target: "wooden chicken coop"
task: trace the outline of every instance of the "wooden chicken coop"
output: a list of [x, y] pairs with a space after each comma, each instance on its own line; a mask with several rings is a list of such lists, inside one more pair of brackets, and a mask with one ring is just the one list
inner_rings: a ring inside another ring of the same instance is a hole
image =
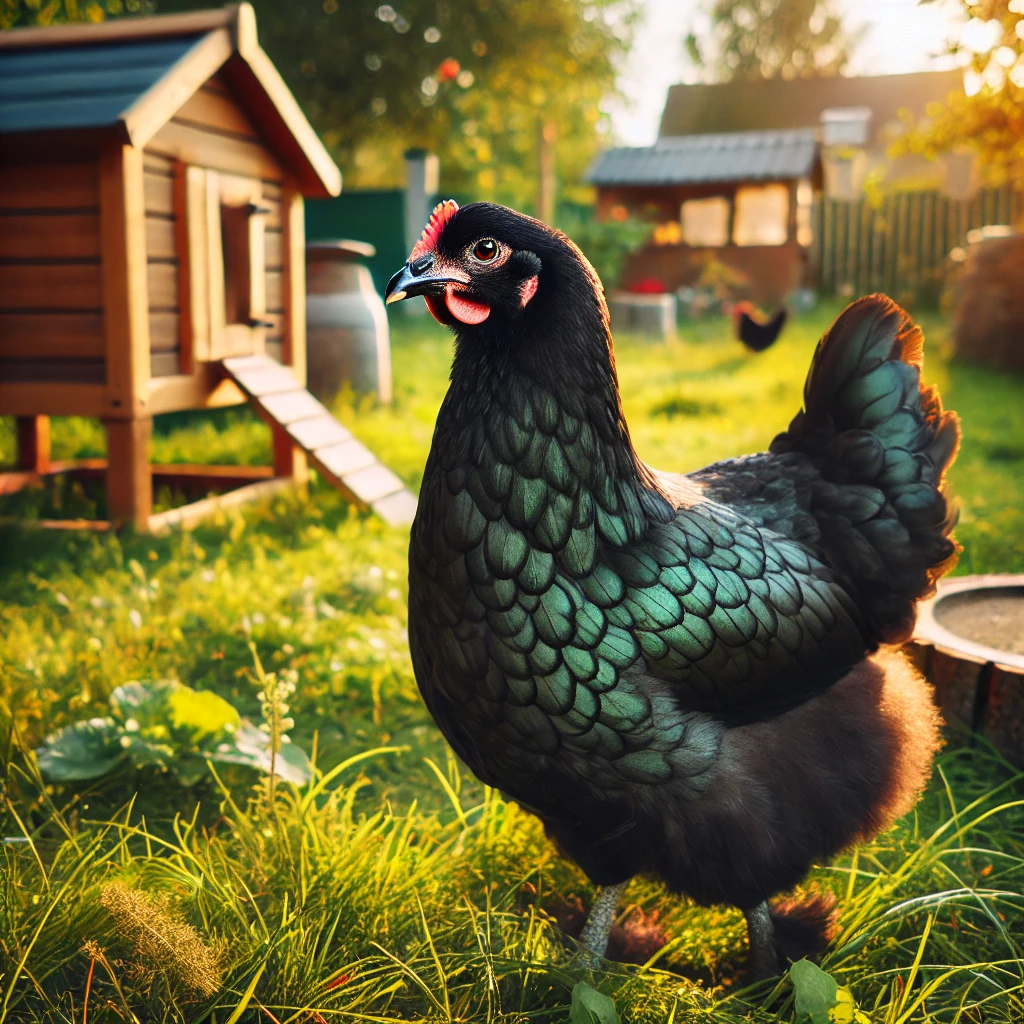
[[[17, 417], [18, 465], [0, 476], [0, 493], [9, 493], [57, 471], [105, 477], [110, 521], [149, 531], [196, 516], [220, 498], [153, 516], [153, 481], [212, 491], [235, 488], [224, 500], [236, 501], [305, 478], [308, 459], [351, 498], [393, 522], [410, 521], [416, 500], [306, 389], [304, 198], [338, 195], [342, 176], [259, 43], [252, 7], [243, 4], [217, 11], [0, 33], [0, 415]], [[273, 431], [274, 465], [266, 467], [152, 466], [149, 451], [154, 416], [172, 411], [208, 408], [250, 401]], [[50, 459], [49, 416], [99, 417], [107, 433], [108, 459], [56, 464]]]

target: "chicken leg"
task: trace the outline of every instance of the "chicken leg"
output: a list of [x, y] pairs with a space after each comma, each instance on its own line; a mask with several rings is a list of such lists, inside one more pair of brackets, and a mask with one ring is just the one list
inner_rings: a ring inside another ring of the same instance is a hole
[[763, 902], [744, 912], [747, 925], [749, 946], [748, 965], [751, 974], [757, 981], [777, 976], [779, 972], [778, 956], [774, 944], [774, 929], [767, 902]]
[[610, 933], [618, 904], [629, 881], [614, 885], [601, 887], [582, 930], [579, 941], [585, 948], [582, 954], [583, 963], [591, 969], [599, 968], [606, 952]]

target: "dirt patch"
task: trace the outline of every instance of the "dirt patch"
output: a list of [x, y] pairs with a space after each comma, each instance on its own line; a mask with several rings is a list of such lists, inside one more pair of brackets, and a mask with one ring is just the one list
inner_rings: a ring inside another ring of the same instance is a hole
[[937, 602], [934, 613], [937, 622], [952, 633], [979, 644], [1014, 654], [1024, 655], [1024, 588], [1008, 588], [953, 596]]

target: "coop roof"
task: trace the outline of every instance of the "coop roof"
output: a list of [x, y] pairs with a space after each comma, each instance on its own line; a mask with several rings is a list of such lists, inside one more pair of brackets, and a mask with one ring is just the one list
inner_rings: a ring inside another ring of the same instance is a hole
[[135, 147], [142, 147], [209, 78], [225, 67], [237, 99], [308, 195], [337, 195], [341, 187], [341, 174], [276, 69], [258, 43], [253, 8], [245, 3], [222, 10], [46, 28], [27, 28], [0, 33], [0, 136], [42, 132], [114, 130]]
[[813, 129], [784, 131], [748, 131], [661, 138], [651, 147], [614, 148], [601, 153], [588, 171], [587, 180], [596, 185], [683, 185], [801, 178], [811, 174], [818, 160], [818, 147]]

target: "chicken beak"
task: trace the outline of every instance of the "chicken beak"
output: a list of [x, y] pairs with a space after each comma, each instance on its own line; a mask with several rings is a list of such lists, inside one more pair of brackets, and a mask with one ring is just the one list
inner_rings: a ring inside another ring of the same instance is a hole
[[408, 262], [391, 278], [385, 290], [385, 305], [419, 295], [443, 295], [450, 284], [466, 285], [469, 279], [460, 275], [431, 273], [434, 269], [434, 258], [431, 253]]

